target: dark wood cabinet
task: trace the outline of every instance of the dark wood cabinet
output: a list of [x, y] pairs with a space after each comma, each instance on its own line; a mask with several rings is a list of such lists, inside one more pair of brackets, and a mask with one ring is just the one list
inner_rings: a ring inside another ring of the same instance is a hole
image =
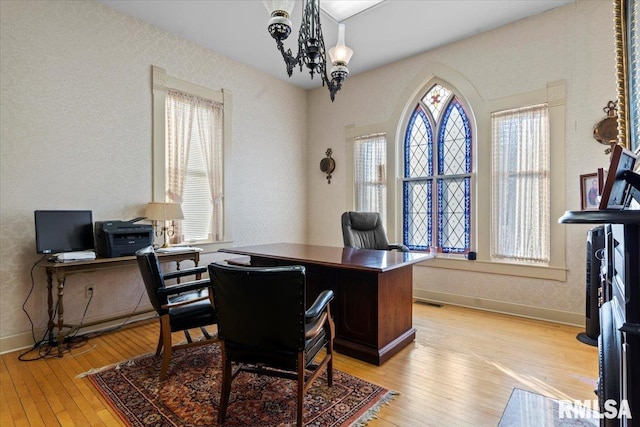
[[640, 211], [581, 211], [565, 213], [559, 222], [572, 223], [605, 224], [605, 252], [601, 266], [600, 335], [598, 339], [599, 361], [598, 399], [600, 403], [600, 411], [603, 415], [601, 426], [640, 426]]
[[[605, 257], [602, 262], [604, 294], [603, 303], [600, 309], [602, 322], [608, 325], [601, 331], [599, 352], [600, 357], [609, 363], [602, 363], [599, 382], [599, 399], [602, 411], [607, 400], [619, 402], [618, 410], [622, 412], [623, 416], [603, 419], [605, 426], [620, 426], [626, 421], [628, 426], [640, 425], [640, 224], [606, 224], [605, 229]], [[623, 406], [626, 401], [631, 417], [624, 416], [627, 408]]]

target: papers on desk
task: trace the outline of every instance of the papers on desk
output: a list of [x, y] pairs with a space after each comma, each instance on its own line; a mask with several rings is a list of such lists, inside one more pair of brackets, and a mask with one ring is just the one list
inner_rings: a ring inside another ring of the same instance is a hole
[[155, 250], [158, 253], [170, 253], [189, 252], [193, 251], [200, 252], [202, 251], [202, 248], [195, 247], [189, 246], [174, 246], [170, 247], [161, 247]]

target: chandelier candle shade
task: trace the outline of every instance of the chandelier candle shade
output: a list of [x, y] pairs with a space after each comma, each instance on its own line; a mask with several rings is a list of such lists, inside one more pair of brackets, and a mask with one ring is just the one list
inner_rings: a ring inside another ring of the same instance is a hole
[[[162, 246], [164, 248], [169, 247], [167, 240], [167, 236], [174, 236], [174, 220], [180, 220], [184, 219], [184, 215], [180, 203], [153, 202], [147, 203], [145, 214], [146, 219], [154, 222], [154, 228], [156, 228], [156, 236], [164, 236], [164, 242]], [[158, 222], [162, 223], [161, 232], [158, 231]], [[166, 222], [171, 220], [171, 226], [167, 227]]]
[[304, 65], [308, 68], [312, 79], [315, 73], [319, 73], [324, 87], [325, 83], [330, 91], [330, 99], [334, 102], [335, 94], [341, 89], [343, 81], [348, 77], [349, 72], [347, 65], [353, 54], [352, 50], [344, 44], [345, 24], [339, 24], [338, 28], [339, 32], [337, 45], [329, 50], [329, 54], [332, 64], [330, 72], [331, 79], [327, 76], [326, 65], [326, 54], [320, 20], [320, 0], [303, 0], [302, 21], [298, 38], [298, 52], [294, 57], [290, 49], [284, 50], [283, 40], [287, 39], [291, 32], [292, 24], [289, 18], [295, 4], [295, 0], [264, 0], [263, 2], [271, 17], [268, 22], [268, 31], [275, 40], [278, 48], [282, 55], [286, 65], [288, 75], [291, 76], [294, 67], [299, 65], [301, 72]]

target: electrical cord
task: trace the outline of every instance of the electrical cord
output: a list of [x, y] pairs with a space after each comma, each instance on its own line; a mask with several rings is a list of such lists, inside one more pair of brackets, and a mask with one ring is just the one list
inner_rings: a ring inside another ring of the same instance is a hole
[[130, 322], [130, 320], [133, 316], [137, 314], [136, 312], [140, 305], [143, 298], [147, 291], [143, 291], [140, 296], [135, 308], [131, 314], [127, 317], [126, 317], [122, 323], [111, 328], [106, 329], [86, 334], [88, 336], [92, 338], [100, 336], [107, 333], [113, 332], [119, 330], [128, 325], [143, 321], [148, 319], [142, 319]]
[[[34, 271], [36, 266], [43, 260], [44, 260], [47, 255], [45, 254], [33, 264], [30, 270], [31, 287], [22, 305], [22, 309], [29, 321], [31, 328], [32, 338], [34, 343], [32, 347], [23, 353], [19, 354], [18, 359], [22, 361], [37, 360], [47, 356], [50, 352], [50, 346], [45, 346], [45, 354], [42, 356], [41, 348], [46, 339], [46, 335], [48, 331], [46, 331], [41, 339], [37, 340], [35, 336], [35, 329], [33, 321], [26, 308], [26, 305], [32, 294], [35, 287]], [[38, 350], [39, 357], [32, 359], [26, 359], [25, 355], [35, 350]], [[57, 310], [57, 303], [56, 305], [56, 312]]]
[[[43, 337], [38, 341], [35, 336], [35, 327], [33, 321], [26, 308], [26, 305], [32, 294], [35, 287], [34, 270], [37, 265], [47, 256], [43, 254], [43, 257], [36, 261], [32, 266], [30, 271], [31, 287], [25, 300], [22, 305], [22, 309], [26, 315], [30, 323], [32, 336], [34, 343], [32, 347], [18, 355], [19, 361], [34, 361], [49, 357], [55, 357], [52, 354], [53, 350], [57, 348], [57, 343], [53, 342], [48, 342], [46, 338], [49, 331], [45, 331]], [[79, 330], [84, 321], [90, 304], [93, 298], [93, 291], [85, 307], [79, 327], [75, 331], [74, 335], [66, 337], [63, 342], [63, 352], [68, 352], [73, 349], [78, 348], [86, 344], [89, 338], [85, 335], [78, 335]], [[37, 357], [29, 358], [26, 356], [37, 349]], [[58, 304], [57, 302], [52, 313], [57, 313]]]
[[[34, 272], [35, 268], [47, 255], [45, 254], [33, 264], [30, 270], [30, 274], [31, 286], [26, 298], [22, 305], [22, 309], [29, 321], [31, 328], [32, 338], [34, 342], [32, 347], [17, 356], [20, 361], [30, 361], [39, 360], [51, 356], [53, 349], [57, 348], [57, 344], [47, 341], [47, 334], [49, 330], [45, 331], [41, 339], [37, 341], [35, 334], [35, 327], [33, 321], [26, 308], [26, 305], [32, 294], [35, 287], [35, 283]], [[31, 358], [27, 358], [26, 355], [37, 350], [37, 357]], [[58, 303], [56, 303], [52, 313], [57, 313]]]
[[93, 290], [91, 290], [91, 294], [83, 312], [83, 314], [79, 324], [75, 331], [73, 335], [69, 337], [71, 339], [76, 337], [84, 322], [88, 309], [93, 298], [94, 294]]
[[[17, 356], [20, 361], [33, 361], [43, 359], [49, 357], [56, 357], [58, 354], [52, 355], [53, 350], [58, 348], [57, 343], [47, 341], [47, 333], [50, 331], [45, 331], [43, 337], [39, 340], [36, 339], [35, 332], [35, 327], [31, 317], [26, 309], [26, 305], [32, 294], [35, 287], [34, 271], [36, 266], [48, 255], [45, 254], [32, 265], [30, 272], [31, 286], [26, 298], [22, 305], [22, 309], [28, 318], [31, 328], [32, 338], [35, 344], [30, 348]], [[130, 322], [131, 318], [135, 315], [146, 292], [142, 292], [136, 305], [132, 313], [119, 325], [112, 328], [85, 334], [77, 335], [84, 321], [89, 307], [94, 295], [93, 291], [86, 305], [80, 322], [74, 334], [65, 338], [63, 342], [63, 352], [69, 352], [73, 349], [78, 348], [86, 344], [91, 337], [95, 337], [121, 329], [126, 325], [135, 323], [139, 321]], [[26, 358], [27, 354], [37, 350], [37, 357], [31, 358]], [[56, 304], [53, 311], [54, 315], [57, 313], [58, 303]]]
[[34, 346], [38, 344], [35, 337], [35, 331], [33, 322], [27, 310], [26, 309], [26, 305], [35, 287], [34, 272], [35, 267], [43, 260], [45, 259], [46, 255], [45, 254], [31, 266], [30, 272], [31, 286], [26, 298], [22, 305], [22, 309], [26, 315], [29, 321], [31, 326], [32, 338], [34, 342]]

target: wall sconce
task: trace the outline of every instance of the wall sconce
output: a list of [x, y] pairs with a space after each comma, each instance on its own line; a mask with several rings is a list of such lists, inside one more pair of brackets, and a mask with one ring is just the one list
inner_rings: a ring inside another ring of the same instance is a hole
[[617, 143], [618, 139], [618, 128], [617, 105], [617, 101], [609, 101], [603, 109], [607, 116], [594, 125], [593, 136], [599, 143], [610, 146], [605, 150], [605, 154], [610, 154], [613, 148], [613, 144]]
[[[174, 220], [181, 220], [185, 218], [180, 203], [151, 202], [147, 204], [145, 215], [146, 219], [153, 221], [153, 225], [156, 230], [155, 234], [159, 237], [164, 236], [163, 248], [169, 247], [167, 240], [167, 236], [172, 237], [175, 232], [175, 227]], [[161, 231], [158, 231], [158, 222], [162, 223]], [[171, 225], [167, 227], [167, 221], [171, 221]]]
[[320, 165], [320, 169], [322, 172], [327, 174], [327, 179], [329, 185], [331, 182], [332, 174], [335, 169], [335, 160], [331, 157], [332, 153], [332, 149], [328, 148], [326, 152], [326, 157], [321, 160]]

